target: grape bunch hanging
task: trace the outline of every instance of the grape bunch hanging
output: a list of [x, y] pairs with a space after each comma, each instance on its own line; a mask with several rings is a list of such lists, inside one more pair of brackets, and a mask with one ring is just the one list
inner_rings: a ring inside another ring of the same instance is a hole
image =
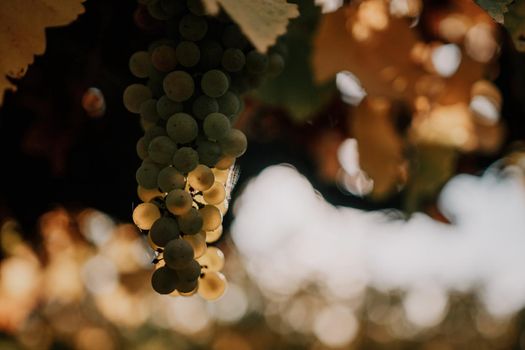
[[136, 173], [139, 197], [143, 202], [134, 209], [133, 218], [136, 225], [147, 234], [149, 243], [160, 255], [151, 279], [152, 288], [160, 294], [191, 295], [197, 292], [205, 299], [212, 300], [222, 296], [226, 286], [226, 279], [220, 272], [224, 264], [224, 255], [218, 248], [206, 246], [218, 240], [222, 232], [222, 218], [228, 207], [227, 183], [236, 158], [246, 152], [247, 140], [243, 132], [232, 127], [243, 107], [241, 94], [259, 85], [265, 77], [277, 75], [284, 66], [283, 51], [275, 47], [267, 54], [258, 53], [244, 36], [238, 26], [222, 12], [214, 18], [207, 15], [200, 0], [142, 0], [139, 9], [147, 9], [148, 15], [164, 24], [165, 36], [152, 43], [147, 50], [136, 52], [130, 57], [129, 68], [134, 76], [144, 80], [126, 87], [123, 96], [124, 105], [130, 112], [139, 114], [145, 134], [137, 141], [137, 154], [143, 161]]

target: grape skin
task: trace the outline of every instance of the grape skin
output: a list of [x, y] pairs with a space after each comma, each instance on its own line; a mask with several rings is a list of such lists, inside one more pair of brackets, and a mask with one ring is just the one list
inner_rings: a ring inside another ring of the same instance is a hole
[[167, 266], [176, 269], [184, 268], [186, 266], [193, 260], [194, 256], [193, 250], [190, 244], [182, 239], [173, 239], [167, 243], [164, 249], [163, 256], [165, 262]]
[[172, 214], [177, 215], [182, 215], [186, 213], [191, 209], [193, 201], [191, 195], [187, 192], [183, 190], [179, 189], [171, 190], [167, 195], [165, 199], [166, 207]]
[[219, 140], [225, 137], [230, 131], [231, 127], [229, 119], [225, 115], [221, 113], [212, 113], [205, 118], [203, 125], [203, 129], [206, 135], [211, 140]]
[[194, 91], [194, 82], [192, 76], [186, 72], [182, 71], [174, 71], [165, 76], [163, 83], [163, 88], [166, 95], [171, 99], [176, 102], [182, 102], [187, 100], [193, 95]]
[[174, 291], [177, 287], [179, 283], [178, 282], [178, 277], [176, 272], [168, 267], [164, 266], [154, 271], [151, 279], [151, 283], [152, 287], [157, 293], [162, 294], [169, 294]]
[[157, 182], [160, 189], [164, 192], [169, 192], [175, 189], [184, 189], [186, 182], [185, 177], [178, 171], [173, 167], [165, 167], [159, 172]]
[[197, 118], [202, 120], [206, 118], [209, 114], [214, 113], [219, 111], [219, 105], [218, 101], [214, 98], [210, 97], [206, 95], [202, 95], [195, 99], [192, 105], [192, 109], [193, 115]]
[[141, 229], [145, 230], [149, 230], [155, 221], [160, 217], [160, 213], [159, 208], [155, 205], [151, 203], [141, 203], [134, 209], [133, 214], [133, 220], [136, 225]]
[[203, 220], [198, 210], [194, 208], [192, 208], [185, 214], [177, 217], [177, 222], [179, 226], [181, 231], [185, 234], [190, 235], [194, 235], [201, 231], [203, 224]]
[[183, 147], [176, 151], [173, 157], [172, 163], [175, 168], [182, 173], [188, 173], [197, 167], [199, 163], [199, 156], [197, 152], [193, 148], [187, 147]]
[[129, 68], [132, 74], [138, 78], [148, 78], [148, 73], [150, 69], [151, 63], [148, 51], [138, 51], [133, 54], [130, 58], [129, 63]]
[[203, 76], [201, 82], [201, 88], [204, 93], [210, 97], [216, 98], [221, 96], [225, 94], [228, 89], [229, 85], [228, 79], [226, 75], [222, 71], [215, 69], [206, 72]]
[[138, 169], [136, 173], [136, 177], [137, 183], [141, 186], [146, 189], [150, 189], [157, 188], [157, 178], [160, 170], [158, 166], [154, 163], [148, 160], [144, 160], [141, 165]]
[[198, 126], [194, 118], [189, 115], [185, 113], [176, 113], [168, 119], [166, 127], [167, 132], [173, 141], [179, 144], [184, 144], [188, 143], [192, 141], [197, 137], [198, 133]]
[[161, 217], [153, 223], [150, 229], [149, 234], [151, 241], [156, 245], [160, 247], [164, 247], [168, 242], [179, 237], [179, 229], [176, 220], [172, 218], [168, 217]]
[[190, 41], [183, 41], [176, 47], [176, 59], [182, 66], [187, 67], [191, 67], [195, 66], [199, 62], [200, 56], [200, 51], [198, 46], [194, 43]]
[[124, 90], [123, 97], [123, 103], [126, 108], [131, 112], [136, 114], [140, 113], [140, 108], [141, 104], [152, 97], [150, 89], [146, 86], [142, 84], [131, 84]]
[[152, 161], [162, 164], [168, 164], [171, 160], [177, 148], [176, 144], [167, 136], [158, 136], [153, 139], [150, 143], [148, 147], [148, 153]]
[[199, 191], [204, 191], [208, 189], [214, 184], [215, 178], [213, 173], [210, 168], [204, 165], [200, 164], [193, 171], [188, 174], [188, 182], [191, 187]]
[[237, 158], [246, 152], [247, 144], [247, 140], [245, 135], [240, 130], [236, 129], [231, 129], [229, 133], [218, 141], [221, 146], [225, 155], [231, 156]]

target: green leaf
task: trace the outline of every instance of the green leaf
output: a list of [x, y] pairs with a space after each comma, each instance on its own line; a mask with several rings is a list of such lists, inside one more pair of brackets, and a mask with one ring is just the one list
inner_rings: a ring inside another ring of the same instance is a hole
[[514, 0], [476, 0], [476, 3], [482, 8], [489, 13], [489, 14], [495, 21], [499, 23], [503, 23], [504, 19], [504, 15], [508, 12], [508, 7]]
[[504, 25], [510, 33], [510, 34], [518, 51], [525, 51], [525, 1], [517, 1], [508, 7], [508, 12], [504, 16]]

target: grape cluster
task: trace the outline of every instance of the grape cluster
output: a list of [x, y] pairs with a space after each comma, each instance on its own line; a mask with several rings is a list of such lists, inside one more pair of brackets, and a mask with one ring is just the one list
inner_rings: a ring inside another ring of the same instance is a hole
[[261, 54], [254, 49], [235, 24], [223, 13], [214, 18], [207, 15], [200, 0], [141, 0], [152, 18], [165, 24], [166, 36], [152, 43], [147, 50], [134, 53], [129, 60], [129, 68], [134, 76], [144, 79], [144, 83], [135, 83], [126, 88], [123, 95], [124, 106], [131, 112], [139, 115], [145, 134], [137, 141], [136, 150], [142, 162], [136, 173], [139, 197], [143, 202], [136, 207], [133, 213], [133, 220], [140, 229], [147, 231], [149, 244], [159, 252], [159, 262], [151, 280], [153, 289], [161, 294], [191, 295], [197, 292], [209, 301], [220, 297], [225, 289], [225, 277], [219, 272], [225, 262], [221, 250], [206, 245], [218, 240], [222, 232], [222, 218], [228, 208], [226, 183], [235, 160], [246, 151], [247, 140], [243, 132], [232, 127], [243, 107], [241, 94], [261, 83], [266, 76], [276, 75], [283, 69], [284, 61], [279, 49], [273, 48], [269, 54]]

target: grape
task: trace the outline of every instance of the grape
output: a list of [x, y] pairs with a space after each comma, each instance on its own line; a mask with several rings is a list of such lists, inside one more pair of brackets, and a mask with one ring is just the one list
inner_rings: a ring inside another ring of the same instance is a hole
[[226, 288], [226, 280], [223, 274], [219, 272], [206, 272], [203, 277], [199, 278], [199, 287], [198, 292], [200, 296], [209, 301], [217, 299], [223, 295]]
[[185, 177], [178, 171], [173, 167], [165, 167], [159, 172], [157, 181], [158, 183], [158, 187], [164, 192], [169, 192], [175, 189], [184, 189], [186, 184]]
[[156, 107], [157, 101], [156, 99], [149, 99], [141, 104], [140, 109], [140, 116], [145, 120], [149, 122], [156, 123], [159, 118]]
[[224, 185], [226, 184], [230, 175], [230, 171], [228, 169], [224, 170], [218, 169], [219, 168], [214, 168], [212, 171], [215, 177], [215, 181], [217, 181], [223, 184]]
[[197, 209], [191, 208], [187, 213], [181, 215], [177, 218], [177, 222], [182, 232], [187, 235], [193, 235], [198, 233], [201, 229], [203, 224], [203, 220], [200, 214]]
[[144, 137], [141, 137], [138, 141], [136, 145], [136, 150], [137, 154], [142, 161], [148, 157], [148, 151], [144, 141]]
[[215, 164], [215, 168], [222, 170], [226, 170], [230, 168], [234, 163], [236, 158], [231, 156], [224, 156]]
[[214, 230], [219, 227], [222, 223], [222, 217], [221, 213], [218, 208], [212, 205], [207, 205], [202, 208], [199, 211], [203, 219], [203, 230], [208, 231]]
[[193, 149], [189, 147], [183, 147], [176, 151], [173, 157], [172, 163], [175, 168], [182, 173], [188, 173], [197, 167], [199, 163], [199, 156], [197, 152]]
[[216, 247], [208, 247], [205, 254], [199, 258], [197, 260], [201, 266], [209, 271], [221, 271], [224, 266], [224, 259], [225, 261], [224, 255], [222, 251]]
[[164, 193], [159, 192], [157, 188], [151, 189], [146, 189], [139, 185], [138, 187], [137, 185], [137, 194], [140, 199], [144, 202], [148, 202], [153, 199], [158, 197], [162, 197]]
[[160, 1], [152, 1], [147, 5], [148, 11], [152, 17], [158, 20], [166, 20], [170, 18], [169, 14], [167, 14], [161, 6]]
[[229, 133], [224, 137], [219, 140], [219, 143], [225, 155], [231, 156], [236, 158], [240, 156], [245, 153], [247, 146], [247, 140], [245, 135], [240, 130], [236, 129], [231, 129]]
[[215, 181], [211, 188], [204, 192], [203, 196], [205, 201], [209, 204], [216, 205], [217, 205], [223, 202], [226, 196], [226, 193], [224, 185], [222, 183]]
[[222, 151], [220, 146], [215, 142], [210, 141], [206, 140], [203, 140], [198, 142], [197, 150], [199, 158], [200, 163], [210, 167], [214, 167], [221, 157]]
[[203, 41], [200, 45], [200, 65], [202, 69], [206, 70], [218, 67], [221, 63], [223, 52], [222, 46], [216, 41], [212, 41], [208, 40], [209, 41]]
[[[221, 224], [219, 227], [214, 230], [208, 231], [206, 233], [206, 242], [209, 243], [213, 243], [217, 241], [222, 235], [223, 231], [223, 228]], [[214, 248], [216, 247], [211, 247], [208, 249]]]
[[207, 22], [205, 18], [193, 15], [194, 14], [187, 14], [180, 20], [179, 25], [179, 32], [182, 37], [187, 40], [193, 41], [197, 41], [203, 39], [208, 29]]
[[181, 269], [177, 269], [176, 271], [180, 281], [187, 282], [189, 282], [196, 281], [199, 277], [201, 273], [201, 267], [199, 263], [195, 260], [192, 260], [188, 265]]
[[203, 76], [201, 82], [201, 88], [204, 93], [210, 97], [216, 98], [221, 96], [225, 94], [228, 89], [229, 85], [228, 78], [221, 70], [213, 69], [206, 72]]
[[188, 212], [192, 207], [193, 201], [191, 195], [187, 192], [183, 190], [179, 189], [174, 189], [168, 193], [165, 199], [166, 207], [172, 214], [177, 215], [182, 215]]
[[167, 134], [164, 128], [155, 125], [155, 126], [150, 127], [145, 133], [144, 138], [144, 143], [146, 147], [149, 147], [150, 142], [155, 138], [159, 136], [163, 136], [167, 135]]
[[194, 83], [193, 79], [189, 73], [182, 71], [174, 71], [165, 76], [163, 83], [163, 87], [166, 94], [170, 99], [176, 102], [182, 102], [187, 100], [193, 95], [194, 91]]
[[155, 41], [151, 43], [148, 47], [148, 51], [150, 55], [151, 57], [151, 55], [155, 49], [156, 48], [162, 45], [167, 45], [173, 47], [175, 47], [175, 41], [171, 39], [166, 38], [162, 38], [162, 39], [155, 40]]
[[283, 56], [277, 53], [272, 53], [269, 57], [268, 74], [269, 76], [274, 77], [278, 76], [283, 70], [285, 65]]
[[153, 139], [150, 143], [148, 147], [148, 152], [152, 161], [162, 164], [167, 164], [171, 162], [173, 155], [177, 149], [176, 144], [167, 136], [158, 136]]
[[201, 0], [187, 0], [186, 3], [188, 10], [193, 14], [197, 16], [202, 16], [206, 14], [204, 6], [202, 4]]
[[223, 54], [221, 62], [224, 69], [230, 72], [238, 72], [242, 70], [246, 62], [245, 54], [239, 49], [234, 48], [230, 48], [225, 50]]
[[157, 102], [156, 108], [160, 118], [166, 120], [170, 118], [173, 114], [178, 113], [183, 111], [183, 104], [181, 103], [170, 100], [166, 95], [163, 95]]
[[194, 100], [192, 107], [192, 111], [195, 117], [202, 120], [207, 116], [212, 113], [219, 111], [219, 105], [216, 99], [213, 98], [206, 95], [202, 95]]
[[222, 42], [225, 47], [230, 48], [235, 48], [244, 49], [248, 44], [247, 40], [242, 33], [237, 25], [231, 24], [225, 28], [222, 34]]
[[138, 169], [136, 173], [136, 180], [139, 185], [146, 189], [150, 189], [157, 188], [157, 180], [158, 174], [160, 170], [158, 166], [154, 163], [148, 160], [144, 160], [141, 165]]
[[151, 279], [151, 283], [153, 288], [157, 293], [162, 294], [169, 294], [175, 290], [178, 285], [178, 279], [176, 271], [171, 269], [167, 266], [163, 266], [156, 270], [154, 272]]
[[211, 140], [218, 140], [224, 138], [230, 132], [231, 126], [228, 118], [224, 114], [220, 113], [212, 113], [207, 116], [204, 121], [203, 126], [203, 130], [207, 137]]
[[129, 63], [129, 68], [132, 74], [138, 78], [144, 78], [148, 77], [148, 73], [151, 65], [149, 54], [147, 51], [138, 51], [133, 54], [130, 58]]
[[188, 182], [191, 187], [199, 191], [204, 191], [210, 188], [213, 184], [215, 178], [213, 173], [210, 168], [204, 165], [200, 164], [193, 171], [188, 174]]
[[149, 236], [152, 242], [159, 247], [164, 247], [169, 241], [179, 238], [179, 229], [176, 220], [170, 217], [161, 217], [153, 223], [151, 227], [149, 232]]
[[132, 217], [134, 222], [140, 229], [145, 230], [149, 230], [155, 221], [160, 218], [160, 213], [159, 209], [155, 204], [149, 203], [141, 203], [134, 209]]
[[182, 239], [173, 239], [167, 243], [164, 249], [163, 256], [165, 262], [168, 267], [175, 269], [179, 269], [184, 267], [188, 265], [193, 259], [194, 255], [193, 250], [190, 244]]
[[139, 113], [141, 104], [152, 97], [152, 94], [149, 88], [142, 84], [131, 84], [124, 90], [123, 97], [123, 101], [124, 105], [130, 112], [135, 113]]
[[198, 131], [198, 126], [194, 118], [189, 115], [185, 113], [176, 113], [168, 119], [166, 127], [167, 133], [171, 137], [173, 141], [179, 144], [184, 144], [188, 143], [192, 141], [197, 137]]
[[176, 47], [176, 59], [182, 66], [187, 67], [192, 67], [196, 65], [199, 61], [200, 57], [200, 51], [198, 46], [194, 42], [188, 41], [183, 41]]
[[193, 295], [198, 287], [198, 279], [194, 281], [184, 282], [179, 282], [177, 286], [177, 289], [181, 295], [188, 296], [189, 296]]
[[194, 235], [187, 235], [182, 238], [189, 243], [192, 247], [194, 251], [194, 255], [196, 259], [204, 255], [207, 249], [206, 240], [206, 233], [202, 231]]
[[261, 74], [265, 72], [268, 68], [269, 63], [268, 62], [268, 56], [260, 53], [255, 50], [251, 50], [248, 54], [246, 58], [246, 64], [248, 72], [255, 74]]
[[186, 9], [184, 4], [180, 1], [168, 0], [160, 0], [160, 5], [163, 11], [170, 17], [172, 17], [180, 15], [185, 12]]
[[160, 45], [154, 49], [151, 55], [151, 61], [154, 68], [161, 72], [168, 72], [172, 71], [175, 67], [177, 63], [176, 52], [174, 48], [168, 45]]
[[237, 113], [240, 109], [240, 100], [236, 94], [230, 91], [228, 91], [222, 96], [217, 99], [219, 106], [219, 112], [227, 116], [233, 115]]

